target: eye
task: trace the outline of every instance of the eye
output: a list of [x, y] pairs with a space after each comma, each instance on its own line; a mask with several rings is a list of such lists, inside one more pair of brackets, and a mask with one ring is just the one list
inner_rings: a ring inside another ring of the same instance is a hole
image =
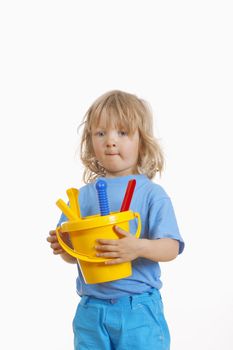
[[121, 136], [126, 136], [129, 134], [125, 131], [123, 130], [119, 130], [121, 131], [118, 131], [118, 134]]
[[104, 131], [97, 131], [95, 134], [95, 136], [102, 137], [106, 134], [105, 133]]

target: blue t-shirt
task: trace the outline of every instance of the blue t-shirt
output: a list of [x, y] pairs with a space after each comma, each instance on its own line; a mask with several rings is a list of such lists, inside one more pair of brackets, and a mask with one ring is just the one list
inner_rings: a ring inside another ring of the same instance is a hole
[[[179, 241], [179, 255], [184, 250], [184, 243], [180, 234], [172, 204], [170, 199], [164, 190], [160, 185], [154, 183], [144, 175], [130, 175], [114, 178], [103, 178], [107, 183], [107, 191], [110, 210], [112, 212], [119, 211], [122, 203], [129, 179], [136, 179], [136, 185], [130, 207], [131, 211], [140, 213], [142, 226], [141, 231], [140, 238], [152, 239], [171, 238]], [[78, 276], [76, 282], [77, 293], [81, 296], [86, 295], [102, 299], [117, 298], [127, 295], [137, 294], [147, 292], [154, 288], [159, 289], [163, 286], [160, 279], [161, 273], [159, 263], [143, 258], [139, 258], [132, 261], [132, 275], [126, 278], [110, 282], [95, 284], [87, 284], [85, 283], [78, 265]], [[95, 183], [94, 182], [81, 187], [79, 195], [79, 201], [82, 217], [99, 214], [99, 206]], [[133, 235], [137, 229], [137, 220], [130, 220], [130, 231]], [[63, 214], [58, 224], [68, 220]]]

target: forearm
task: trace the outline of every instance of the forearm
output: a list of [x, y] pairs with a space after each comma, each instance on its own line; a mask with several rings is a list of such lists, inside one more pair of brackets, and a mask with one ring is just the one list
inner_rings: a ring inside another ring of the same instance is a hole
[[176, 240], [168, 238], [163, 238], [161, 239], [156, 239], [152, 240], [146, 239], [141, 239], [139, 240], [140, 244], [140, 249], [139, 256], [156, 262], [163, 262], [170, 261], [176, 258], [179, 252], [179, 242]]
[[164, 262], [169, 261], [175, 259], [179, 252], [179, 243], [177, 240], [169, 238], [153, 239], [137, 239], [132, 235], [129, 232], [125, 231], [117, 226], [115, 226], [115, 230], [118, 234], [122, 236], [122, 239], [117, 239], [111, 240], [101, 239], [97, 240], [97, 244], [95, 247], [97, 251], [96, 256], [100, 257], [111, 258], [105, 263], [109, 265], [116, 264], [128, 261], [132, 261], [140, 257], [148, 259], [157, 262]]

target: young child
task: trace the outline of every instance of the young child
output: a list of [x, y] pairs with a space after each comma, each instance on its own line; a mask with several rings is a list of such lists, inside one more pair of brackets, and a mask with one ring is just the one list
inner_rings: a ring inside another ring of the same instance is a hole
[[[78, 266], [77, 293], [81, 298], [73, 321], [74, 339], [75, 349], [121, 350], [126, 349], [140, 350], [145, 349], [168, 350], [170, 346], [170, 335], [163, 311], [163, 306], [160, 293], [161, 284], [159, 263], [173, 260], [184, 250], [184, 244], [178, 228], [171, 200], [162, 187], [150, 181], [157, 172], [161, 173], [164, 161], [161, 149], [153, 134], [152, 115], [146, 102], [134, 95], [120, 91], [110, 91], [97, 99], [86, 113], [83, 124], [84, 128], [81, 143], [81, 159], [85, 167], [84, 178], [85, 186], [80, 189], [79, 198], [82, 217], [99, 213], [99, 208], [95, 185], [97, 179], [104, 178], [107, 183], [108, 198], [110, 203], [111, 211], [119, 211], [129, 179], [136, 179], [136, 186], [130, 207], [132, 211], [140, 213], [142, 224], [140, 239], [133, 237], [137, 227], [137, 220], [130, 221], [130, 233], [116, 227], [114, 229], [121, 239], [111, 240], [97, 240], [96, 245], [96, 255], [102, 257], [109, 258], [107, 264], [116, 264], [131, 261], [133, 273], [130, 277], [115, 281], [96, 284], [85, 284]], [[59, 254], [66, 262], [77, 263], [76, 259], [67, 254], [60, 246], [55, 235], [55, 231], [50, 231], [50, 235], [47, 239], [51, 244], [54, 254]], [[63, 214], [58, 225], [67, 220]]]

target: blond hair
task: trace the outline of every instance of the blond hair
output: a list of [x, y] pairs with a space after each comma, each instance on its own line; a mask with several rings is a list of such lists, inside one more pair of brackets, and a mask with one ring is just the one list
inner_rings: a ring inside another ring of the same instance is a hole
[[93, 148], [91, 134], [91, 127], [98, 126], [100, 119], [104, 121], [107, 127], [111, 122], [118, 127], [123, 127], [130, 135], [138, 129], [140, 140], [138, 162], [136, 172], [139, 174], [145, 174], [151, 179], [155, 176], [158, 171], [161, 175], [164, 165], [164, 158], [163, 153], [157, 139], [153, 136], [153, 119], [150, 107], [147, 102], [139, 98], [135, 95], [118, 90], [114, 90], [106, 93], [98, 98], [91, 106], [86, 113], [80, 126], [84, 128], [81, 140], [80, 156], [81, 160], [85, 167], [83, 177], [84, 182], [87, 183], [91, 182], [96, 178], [101, 176], [105, 177], [106, 173], [105, 170], [97, 160]]

